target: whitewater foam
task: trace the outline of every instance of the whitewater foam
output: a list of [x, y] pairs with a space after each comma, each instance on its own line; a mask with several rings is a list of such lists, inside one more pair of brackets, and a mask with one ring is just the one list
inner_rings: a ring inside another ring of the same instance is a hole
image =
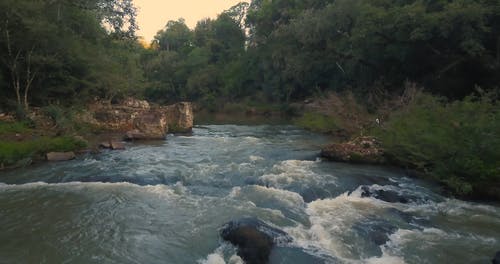
[[286, 160], [272, 166], [271, 173], [262, 175], [262, 176], [258, 178], [268, 186], [270, 186], [281, 189], [285, 189], [293, 184], [299, 184], [303, 185], [312, 184], [314, 185], [319, 184], [336, 184], [336, 178], [330, 175], [327, 176], [315, 173], [313, 169], [321, 160], [312, 161], [302, 160]]
[[[244, 262], [240, 257], [235, 254], [235, 248], [232, 246], [226, 243], [225, 243], [220, 246], [212, 253], [208, 255], [206, 259], [201, 259], [197, 261], [200, 264], [244, 264]], [[231, 255], [226, 263], [225, 256], [226, 255]]]
[[100, 190], [119, 189], [129, 189], [131, 188], [140, 190], [149, 193], [158, 195], [167, 196], [175, 195], [174, 190], [170, 186], [161, 184], [157, 185], [147, 185], [143, 186], [127, 182], [76, 182], [56, 183], [36, 182], [21, 184], [0, 184], [0, 190], [21, 190], [42, 188], [46, 188], [67, 189], [78, 191], [84, 189]]
[[341, 238], [351, 229], [352, 224], [367, 217], [367, 216], [385, 208], [383, 204], [375, 203], [371, 200], [349, 195], [345, 193], [332, 199], [317, 200], [307, 204], [306, 212], [309, 217], [310, 226], [299, 224], [295, 227], [284, 229], [293, 237], [295, 246], [301, 247], [314, 253], [317, 252], [345, 259], [351, 259], [352, 257], [350, 246]]

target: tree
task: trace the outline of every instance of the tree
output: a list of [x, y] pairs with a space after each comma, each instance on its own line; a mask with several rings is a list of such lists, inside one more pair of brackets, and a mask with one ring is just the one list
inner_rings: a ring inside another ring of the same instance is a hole
[[179, 20], [175, 21], [171, 20], [166, 24], [165, 29], [159, 31], [155, 37], [153, 41], [158, 43], [160, 50], [170, 51], [185, 52], [191, 47], [192, 43], [192, 33], [185, 23], [184, 19], [180, 18]]
[[224, 14], [226, 14], [230, 17], [243, 29], [245, 28], [245, 20], [250, 4], [246, 2], [241, 2], [237, 4], [228, 9], [229, 10], [224, 11]]
[[[3, 93], [15, 100], [18, 107], [28, 108], [31, 103], [42, 105], [52, 101], [61, 101], [70, 104], [74, 98], [80, 100], [100, 96], [107, 96], [126, 89], [123, 80], [127, 80], [127, 84], [141, 87], [130, 79], [140, 80], [142, 74], [138, 64], [138, 51], [125, 43], [135, 43], [133, 32], [135, 28], [135, 11], [130, 1], [52, 0], [33, 1], [25, 0], [5, 0], [0, 3], [0, 59], [2, 63], [0, 70], [6, 82], [10, 84], [11, 90]], [[114, 27], [105, 29], [102, 25], [113, 21]], [[127, 29], [118, 25], [128, 25]], [[3, 98], [2, 103], [6, 103], [7, 99]], [[115, 22], [121, 18], [122, 22]]]

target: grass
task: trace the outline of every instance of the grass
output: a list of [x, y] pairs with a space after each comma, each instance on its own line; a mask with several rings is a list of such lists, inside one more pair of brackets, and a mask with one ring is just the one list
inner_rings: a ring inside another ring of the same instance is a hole
[[0, 122], [0, 135], [12, 134], [16, 134], [29, 133], [32, 129], [30, 123], [26, 121], [22, 122]]
[[325, 133], [333, 133], [339, 129], [338, 121], [334, 117], [318, 113], [310, 112], [306, 112], [300, 117], [294, 120], [295, 124], [306, 129], [316, 132]]
[[86, 142], [72, 137], [41, 137], [30, 140], [22, 141], [0, 141], [0, 161], [1, 167], [14, 165], [18, 162], [27, 159], [36, 159], [49, 152], [63, 152], [77, 150], [86, 147]]

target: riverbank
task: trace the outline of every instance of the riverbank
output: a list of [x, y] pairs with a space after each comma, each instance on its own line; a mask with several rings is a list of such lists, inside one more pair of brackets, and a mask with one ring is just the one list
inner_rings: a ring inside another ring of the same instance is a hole
[[167, 133], [185, 133], [190, 131], [193, 125], [193, 113], [191, 104], [186, 102], [165, 106], [151, 105], [145, 101], [129, 98], [117, 104], [96, 102], [80, 110], [62, 108], [52, 105], [42, 108], [36, 108], [21, 118], [16, 118], [12, 115], [3, 114], [0, 123], [0, 169], [9, 169], [26, 166], [46, 160], [52, 160], [53, 155], [58, 160], [70, 159], [74, 158], [76, 153], [98, 152], [100, 148], [122, 149], [120, 141], [127, 140], [138, 140], [161, 139], [166, 137]]
[[500, 113], [494, 94], [486, 94], [468, 97], [460, 101], [449, 102], [441, 98], [433, 96], [413, 87], [409, 87], [402, 95], [390, 97], [371, 105], [362, 103], [351, 94], [329, 94], [322, 98], [316, 98], [302, 107], [304, 114], [294, 123], [307, 129], [337, 136], [338, 141], [325, 147], [322, 152], [322, 156], [330, 160], [357, 163], [364, 163], [396, 166], [404, 168], [410, 172], [411, 176], [434, 180], [441, 184], [445, 193], [465, 199], [500, 201], [500, 135]]

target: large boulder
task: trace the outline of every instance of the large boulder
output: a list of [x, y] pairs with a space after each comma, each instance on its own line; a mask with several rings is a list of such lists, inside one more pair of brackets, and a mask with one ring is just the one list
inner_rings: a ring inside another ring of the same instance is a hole
[[385, 163], [386, 161], [384, 154], [379, 142], [375, 138], [371, 137], [360, 137], [355, 139], [348, 142], [342, 143], [337, 143], [331, 144], [323, 148], [320, 155], [322, 157], [332, 161], [345, 162], [356, 163], [379, 164]]
[[224, 225], [220, 230], [220, 234], [223, 239], [238, 247], [237, 254], [248, 264], [263, 264], [268, 263], [271, 251], [276, 244], [291, 242], [291, 239], [285, 232], [270, 226], [258, 219], [254, 218], [242, 218], [244, 219], [234, 220]]
[[170, 106], [162, 107], [162, 109], [166, 116], [167, 123], [169, 128], [169, 132], [177, 133], [190, 132], [192, 131], [194, 117], [193, 112], [193, 108], [192, 103], [188, 102], [181, 102]]
[[188, 102], [183, 102], [167, 106], [160, 107], [151, 105], [146, 101], [129, 98], [118, 104], [114, 104], [97, 102], [89, 107], [88, 113], [83, 113], [80, 117], [82, 122], [89, 123], [99, 129], [123, 132], [127, 132], [126, 139], [136, 140], [143, 139], [164, 139], [168, 132], [176, 133], [177, 132], [190, 132], [193, 126], [193, 113], [192, 104]]
[[[138, 114], [133, 121], [134, 128], [142, 134], [142, 138], [149, 139], [164, 139], [168, 130], [167, 121], [165, 115], [161, 111], [153, 110], [155, 111], [150, 111]], [[137, 137], [133, 139], [138, 139]]]

